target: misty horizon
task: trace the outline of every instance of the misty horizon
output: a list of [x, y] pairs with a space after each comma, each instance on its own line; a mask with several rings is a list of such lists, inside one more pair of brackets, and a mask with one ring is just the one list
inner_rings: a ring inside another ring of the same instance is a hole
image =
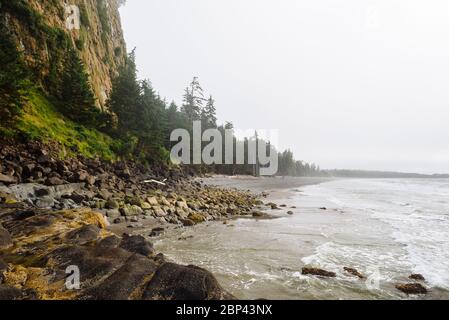
[[194, 76], [198, 76], [204, 89], [215, 97], [219, 122], [232, 121], [236, 128], [245, 129], [254, 128], [279, 129], [279, 150], [291, 149], [297, 159], [315, 163], [324, 169], [348, 169], [424, 173], [449, 173], [449, 152], [446, 147], [449, 129], [444, 120], [449, 118], [449, 75], [449, 45], [443, 40], [449, 35], [448, 4], [442, 1], [430, 1], [424, 6], [418, 1], [347, 1], [341, 5], [331, 1], [301, 2], [288, 0], [248, 2], [235, 1], [213, 2], [203, 0], [178, 2], [172, 0], [147, 2], [128, 0], [121, 13], [128, 50], [137, 47], [137, 64], [140, 77], [149, 79], [162, 96], [181, 105], [184, 89]]

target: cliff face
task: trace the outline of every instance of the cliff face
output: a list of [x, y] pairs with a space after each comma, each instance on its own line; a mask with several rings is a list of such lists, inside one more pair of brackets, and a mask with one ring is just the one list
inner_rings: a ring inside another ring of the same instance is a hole
[[83, 61], [90, 78], [91, 85], [99, 107], [105, 110], [105, 103], [112, 87], [112, 80], [118, 73], [119, 67], [124, 63], [126, 55], [126, 48], [118, 9], [119, 5], [119, 0], [0, 0], [2, 8], [5, 12], [7, 26], [14, 36], [18, 47], [24, 54], [26, 64], [46, 90], [51, 90], [51, 83], [47, 79], [51, 77], [51, 73], [63, 68], [61, 57], [67, 54], [59, 43], [67, 39]]

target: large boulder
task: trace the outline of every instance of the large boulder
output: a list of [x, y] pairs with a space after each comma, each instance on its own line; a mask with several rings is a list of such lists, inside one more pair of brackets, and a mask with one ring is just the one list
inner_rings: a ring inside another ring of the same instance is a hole
[[143, 209], [139, 207], [136, 205], [130, 205], [126, 204], [123, 208], [120, 209], [120, 213], [121, 212], [123, 216], [134, 216], [143, 214]]
[[205, 217], [200, 214], [196, 213], [191, 213], [188, 218], [196, 224], [197, 224], [201, 223], [205, 221]]
[[146, 241], [144, 237], [142, 236], [132, 236], [124, 235], [123, 239], [120, 245], [120, 249], [121, 248], [128, 251], [129, 252], [136, 253], [140, 254], [144, 256], [150, 256], [154, 254], [155, 252], [153, 246], [150, 242]]
[[5, 175], [0, 173], [0, 183], [4, 183], [6, 185], [15, 184], [19, 181], [18, 180], [16, 177], [8, 175]]
[[56, 186], [63, 185], [64, 183], [64, 182], [61, 178], [55, 177], [51, 177], [46, 180], [46, 184], [50, 186]]
[[159, 217], [165, 217], [167, 214], [162, 208], [158, 206], [154, 206], [152, 209], [155, 215]]
[[156, 197], [148, 197], [146, 203], [147, 201], [150, 205], [154, 206], [158, 206], [159, 205], [158, 201]]
[[49, 196], [45, 196], [45, 197], [40, 198], [36, 200], [35, 204], [37, 208], [50, 208], [54, 206], [55, 202], [54, 198], [53, 198]]
[[120, 205], [118, 201], [113, 199], [109, 199], [105, 204], [105, 208], [108, 209], [119, 209]]
[[201, 268], [194, 266], [182, 266], [171, 263], [165, 263], [158, 269], [153, 277], [146, 287], [142, 297], [145, 300], [225, 300], [234, 299], [234, 297], [223, 289], [219, 284], [215, 277], [209, 272]]

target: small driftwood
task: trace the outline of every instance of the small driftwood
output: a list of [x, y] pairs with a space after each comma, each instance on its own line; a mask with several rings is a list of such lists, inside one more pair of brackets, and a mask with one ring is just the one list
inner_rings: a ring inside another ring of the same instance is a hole
[[153, 183], [161, 185], [166, 186], [166, 183], [164, 183], [168, 180], [166, 179], [165, 179], [161, 182], [162, 181], [158, 181], [156, 180], [153, 179], [149, 180], [142, 181], [145, 183]]

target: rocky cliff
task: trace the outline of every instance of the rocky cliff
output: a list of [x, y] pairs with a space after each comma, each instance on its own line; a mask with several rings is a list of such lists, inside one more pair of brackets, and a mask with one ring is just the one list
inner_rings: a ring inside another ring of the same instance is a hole
[[18, 47], [23, 53], [27, 65], [33, 72], [38, 82], [46, 89], [50, 91], [54, 85], [52, 78], [57, 78], [56, 72], [63, 68], [63, 58], [66, 54], [68, 48], [75, 48], [83, 62], [90, 77], [90, 81], [98, 106], [105, 111], [105, 103], [112, 87], [112, 80], [118, 73], [119, 67], [124, 63], [126, 55], [126, 48], [118, 9], [120, 1], [115, 0], [0, 0], [1, 9], [5, 15], [6, 25], [13, 35]]

